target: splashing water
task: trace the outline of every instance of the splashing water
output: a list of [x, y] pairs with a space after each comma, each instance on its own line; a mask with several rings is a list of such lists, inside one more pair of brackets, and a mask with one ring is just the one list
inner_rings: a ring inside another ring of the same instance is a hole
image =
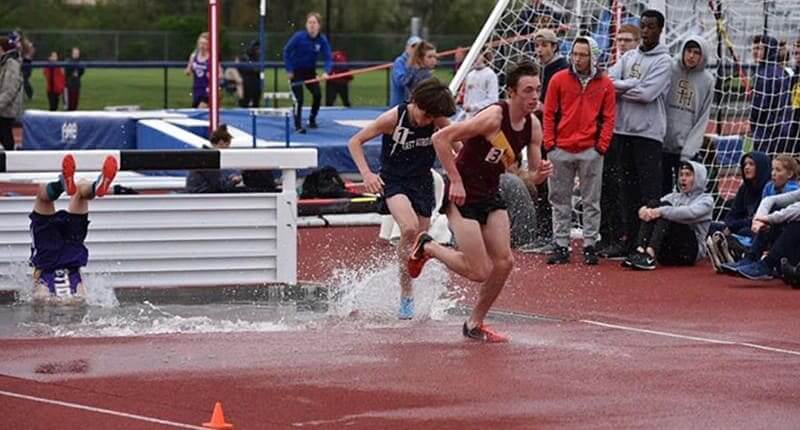
[[[340, 270], [335, 273], [331, 286], [333, 290], [328, 316], [339, 318], [355, 316], [374, 325], [397, 324], [400, 299], [399, 268], [397, 260], [375, 260], [361, 268]], [[414, 320], [444, 320], [449, 310], [454, 308], [462, 297], [459, 289], [448, 290], [449, 274], [446, 268], [439, 262], [432, 260], [427, 263], [420, 277], [412, 282], [415, 305], [415, 313]]]
[[[22, 264], [10, 266], [1, 275], [13, 280], [18, 287], [18, 304], [0, 308], [0, 337], [109, 337], [185, 333], [222, 333], [290, 331], [352, 324], [369, 327], [384, 327], [409, 323], [397, 319], [400, 295], [398, 262], [384, 257], [375, 259], [358, 268], [339, 269], [329, 284], [327, 303], [313, 311], [295, 301], [282, 299], [278, 302], [224, 303], [197, 305], [156, 305], [147, 301], [132, 305], [120, 305], [112, 287], [111, 274], [84, 274], [87, 290], [86, 306], [34, 306], [30, 305], [32, 279], [29, 266]], [[444, 320], [462, 297], [459, 289], [448, 289], [449, 275], [445, 267], [436, 261], [430, 261], [420, 277], [414, 281], [415, 321]]]

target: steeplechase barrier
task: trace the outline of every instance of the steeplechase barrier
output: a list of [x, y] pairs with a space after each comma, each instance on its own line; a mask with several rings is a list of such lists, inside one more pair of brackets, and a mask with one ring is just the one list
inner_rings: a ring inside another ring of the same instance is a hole
[[[94, 276], [110, 287], [167, 287], [221, 285], [247, 285], [276, 283], [297, 284], [297, 213], [296, 170], [317, 167], [317, 150], [309, 148], [267, 149], [116, 151], [112, 150], [0, 152], [0, 172], [53, 172], [54, 179], [61, 168], [61, 159], [69, 152], [75, 157], [79, 171], [99, 171], [105, 158], [110, 155], [116, 158], [121, 170], [269, 169], [282, 171], [282, 191], [274, 193], [112, 195], [90, 201], [90, 224], [86, 244], [89, 250], [89, 264], [83, 270], [90, 284]], [[31, 271], [26, 264], [30, 254], [29, 214], [33, 207], [34, 197], [0, 197], [0, 289], [24, 289]], [[69, 198], [64, 196], [56, 202], [56, 209], [66, 208]]]

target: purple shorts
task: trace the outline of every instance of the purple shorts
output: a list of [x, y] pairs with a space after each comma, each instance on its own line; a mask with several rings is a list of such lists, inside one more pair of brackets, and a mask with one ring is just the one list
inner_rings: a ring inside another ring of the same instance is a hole
[[29, 215], [31, 221], [30, 226], [32, 241], [30, 262], [32, 266], [44, 272], [52, 272], [58, 269], [71, 268], [75, 270], [86, 265], [88, 261], [88, 250], [83, 243], [87, 235], [89, 222], [87, 214], [72, 214], [61, 210], [52, 215], [44, 215], [34, 212]]

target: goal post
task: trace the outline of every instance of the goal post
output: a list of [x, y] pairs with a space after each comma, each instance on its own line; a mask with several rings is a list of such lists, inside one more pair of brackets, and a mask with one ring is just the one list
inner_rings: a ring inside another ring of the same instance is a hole
[[[706, 41], [706, 68], [715, 78], [714, 98], [703, 145], [696, 158], [708, 167], [710, 175], [709, 191], [715, 196], [715, 220], [723, 218], [741, 181], [739, 162], [747, 152], [755, 150], [766, 152], [771, 158], [781, 154], [800, 155], [800, 30], [800, 0], [774, 0], [752, 1], [716, 0], [497, 0], [450, 84], [453, 94], [459, 94], [467, 75], [483, 52], [490, 52], [489, 65], [497, 75], [500, 83], [499, 97], [503, 97], [506, 70], [513, 64], [523, 59], [536, 61], [533, 35], [543, 27], [553, 30], [561, 41], [559, 52], [567, 57], [571, 42], [578, 35], [593, 36], [602, 50], [601, 66], [610, 67], [618, 59], [616, 37], [623, 24], [638, 24], [641, 13], [647, 9], [656, 9], [664, 13], [666, 21], [661, 40], [675, 60], [688, 35], [698, 35]], [[760, 47], [754, 47], [753, 41], [759, 41]]]

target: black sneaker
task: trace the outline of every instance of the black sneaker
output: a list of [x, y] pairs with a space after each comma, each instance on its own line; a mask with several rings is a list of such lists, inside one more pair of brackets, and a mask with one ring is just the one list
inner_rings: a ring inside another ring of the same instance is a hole
[[634, 254], [630, 254], [630, 255], [625, 256], [623, 260], [620, 262], [620, 266], [624, 268], [633, 268], [633, 260]]
[[610, 259], [622, 259], [626, 257], [626, 250], [624, 246], [618, 243], [612, 243], [602, 249], [598, 249], [597, 253], [600, 257]]
[[547, 260], [547, 264], [551, 265], [558, 264], [566, 264], [570, 262], [570, 253], [567, 247], [556, 246], [553, 252]]
[[307, 132], [308, 131], [304, 128], [302, 127], [298, 127], [296, 128], [295, 129], [295, 133], [302, 134], [306, 134]]
[[632, 268], [639, 270], [652, 270], [656, 269], [656, 263], [654, 258], [645, 252], [638, 252], [631, 257]]
[[584, 264], [589, 265], [599, 265], [599, 259], [596, 251], [594, 246], [586, 246], [583, 251], [584, 259]]
[[795, 289], [800, 289], [800, 265], [796, 266], [791, 265], [785, 257], [781, 261], [781, 270], [782, 276], [785, 282]]
[[309, 121], [308, 126], [310, 129], [314, 129], [318, 128], [317, 122], [316, 122], [315, 118], [311, 118]]

